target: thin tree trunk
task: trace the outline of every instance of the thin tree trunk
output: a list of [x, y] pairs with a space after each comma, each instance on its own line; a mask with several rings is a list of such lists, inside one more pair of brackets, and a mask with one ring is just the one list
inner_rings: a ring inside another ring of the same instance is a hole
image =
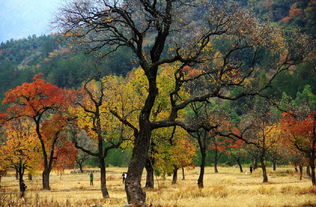
[[16, 180], [19, 180], [19, 175], [18, 170], [19, 169], [15, 168], [15, 176]]
[[103, 198], [109, 198], [109, 194], [106, 186], [106, 168], [104, 159], [101, 157], [99, 157], [100, 166], [101, 182], [101, 190]]
[[28, 173], [28, 179], [31, 180], [32, 180], [32, 174], [30, 173]]
[[310, 166], [307, 166], [306, 170], [307, 176], [311, 177]]
[[219, 150], [215, 149], [214, 163], [214, 172], [217, 173], [218, 173], [218, 167], [217, 169], [218, 161], [218, 151]]
[[198, 187], [200, 188], [204, 188], [204, 181], [203, 183], [204, 178], [204, 174], [205, 164], [206, 154], [204, 150], [204, 148], [202, 148], [201, 151], [201, 161], [200, 172], [198, 180]]
[[300, 180], [302, 180], [303, 174], [303, 166], [301, 165], [299, 166]]
[[242, 164], [241, 164], [239, 156], [237, 159], [236, 157], [236, 161], [239, 167], [241, 174], [243, 171]]
[[311, 177], [313, 186], [315, 186], [316, 185], [315, 170], [315, 163], [314, 165], [315, 161], [315, 158], [312, 156], [310, 159], [310, 163], [311, 173]]
[[147, 173], [146, 177], [146, 181], [145, 188], [154, 188], [154, 171], [150, 158], [148, 158], [146, 162], [145, 168]]
[[185, 171], [183, 166], [182, 169], [182, 180], [185, 180]]
[[257, 157], [256, 159], [255, 157], [254, 161], [253, 170], [257, 169], [258, 167]]
[[296, 166], [295, 166], [294, 170], [295, 168], [295, 172], [298, 172], [298, 170]]
[[173, 173], [172, 184], [176, 184], [177, 182], [177, 176], [178, 168], [176, 167], [174, 167]]
[[80, 172], [83, 173], [83, 164], [80, 162], [76, 163], [78, 164]]
[[273, 161], [273, 171], [276, 171], [276, 161]]

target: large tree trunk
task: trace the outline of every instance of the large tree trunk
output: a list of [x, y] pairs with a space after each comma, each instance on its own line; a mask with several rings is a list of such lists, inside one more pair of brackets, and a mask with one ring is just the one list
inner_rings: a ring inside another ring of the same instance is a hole
[[218, 163], [218, 150], [215, 149], [214, 163], [214, 172], [217, 173], [218, 173], [218, 167], [217, 169]]
[[173, 173], [172, 184], [176, 184], [177, 182], [177, 176], [178, 168], [176, 167], [174, 167]]
[[204, 150], [205, 149], [201, 149], [201, 159], [200, 172], [198, 180], [198, 186], [199, 188], [203, 188], [204, 186], [203, 179], [204, 181], [204, 174], [205, 164], [206, 154]]
[[50, 171], [52, 171], [48, 168], [45, 168], [43, 172], [42, 173], [42, 181], [43, 189], [46, 190], [50, 190], [50, 185], [49, 181]]
[[302, 180], [303, 172], [303, 166], [301, 165], [299, 166], [300, 180]]
[[154, 171], [151, 160], [150, 159], [149, 157], [146, 162], [145, 168], [147, 173], [146, 178], [146, 182], [145, 187], [148, 188], [154, 188]]
[[185, 180], [185, 171], [183, 166], [182, 169], [182, 180]]
[[101, 190], [103, 198], [108, 198], [109, 196], [109, 195], [106, 185], [106, 168], [104, 159], [101, 157], [99, 157], [100, 169], [101, 178], [100, 176], [101, 184]]
[[[141, 185], [141, 180], [143, 169], [148, 158], [148, 152], [150, 144], [151, 134], [152, 129], [151, 124], [149, 120], [152, 108], [154, 104], [156, 96], [158, 95], [158, 92], [156, 80], [158, 68], [158, 67], [144, 69], [148, 80], [149, 86], [148, 95], [144, 105], [139, 116], [139, 130], [134, 142], [134, 147], [132, 153], [132, 157], [129, 164], [128, 169], [128, 174], [125, 185], [125, 189], [127, 194], [127, 199], [129, 204], [133, 204], [137, 206], [146, 206], [146, 193], [142, 190]], [[151, 59], [155, 60], [157, 57]]]
[[261, 164], [262, 172], [263, 180], [264, 184], [266, 182], [268, 182], [268, 178], [265, 164], [264, 157], [261, 157], [260, 162], [261, 160]]
[[141, 180], [143, 169], [145, 165], [148, 155], [148, 151], [150, 143], [151, 131], [149, 123], [145, 124], [145, 123], [140, 121], [140, 131], [138, 137], [136, 137], [131, 159], [129, 164], [128, 171], [128, 175], [125, 184], [125, 188], [127, 195], [127, 199], [129, 204], [134, 204], [137, 206], [145, 206], [146, 197], [146, 193], [142, 190], [141, 185]]
[[19, 182], [19, 189], [21, 189], [22, 179], [23, 181], [24, 170], [23, 166], [19, 166], [19, 169], [17, 170]]

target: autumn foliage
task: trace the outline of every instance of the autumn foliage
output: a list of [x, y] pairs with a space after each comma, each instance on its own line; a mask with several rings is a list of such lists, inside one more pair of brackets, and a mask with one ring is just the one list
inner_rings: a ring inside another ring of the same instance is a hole
[[33, 131], [40, 147], [42, 156], [43, 172], [43, 189], [50, 189], [49, 182], [49, 175], [52, 169], [55, 158], [55, 152], [57, 145], [66, 141], [63, 131], [67, 125], [66, 110], [70, 101], [73, 100], [71, 90], [64, 90], [50, 83], [46, 82], [42, 78], [42, 74], [41, 73], [34, 75], [32, 83], [25, 83], [10, 90], [6, 93], [2, 104], [10, 104], [7, 111], [6, 120], [13, 120], [26, 119], [31, 122]]
[[311, 174], [312, 180], [313, 185], [316, 185], [315, 170], [316, 148], [316, 111], [311, 112], [307, 117], [301, 116], [294, 111], [290, 111], [286, 113], [282, 113], [283, 117], [281, 121], [281, 127], [283, 128], [286, 138], [283, 138], [292, 151], [296, 151], [302, 154], [309, 163], [312, 170]]

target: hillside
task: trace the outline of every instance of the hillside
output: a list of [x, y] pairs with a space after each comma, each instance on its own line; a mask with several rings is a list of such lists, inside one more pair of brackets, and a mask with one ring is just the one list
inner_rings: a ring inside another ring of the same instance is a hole
[[[96, 74], [104, 75], [113, 73], [118, 74], [125, 74], [137, 65], [130, 61], [131, 54], [126, 52], [124, 48], [113, 55], [106, 58], [97, 58], [95, 54], [87, 54], [80, 48], [75, 49], [67, 43], [65, 37], [50, 35], [37, 37], [34, 35], [23, 39], [17, 40], [11, 40], [0, 44], [0, 99], [8, 89], [12, 88], [24, 82], [29, 81], [34, 74], [40, 72], [44, 73], [46, 80], [63, 88], [77, 88], [86, 78]], [[240, 0], [241, 5], [252, 8], [259, 17], [269, 19], [273, 22], [279, 24], [288, 30], [298, 27], [303, 31], [311, 35], [315, 38], [316, 0], [293, 0], [289, 1], [279, 0], [270, 1]], [[284, 91], [294, 97], [298, 91], [303, 89], [306, 84], [312, 85], [312, 91], [316, 93], [316, 87], [314, 83], [314, 72], [310, 68], [315, 68], [314, 64], [300, 67], [296, 72], [284, 74], [278, 78], [275, 86], [281, 89], [278, 94], [279, 95]]]

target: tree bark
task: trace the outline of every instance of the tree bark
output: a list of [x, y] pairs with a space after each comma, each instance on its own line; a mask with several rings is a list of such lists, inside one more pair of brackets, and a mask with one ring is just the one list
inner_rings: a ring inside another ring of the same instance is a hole
[[182, 180], [185, 180], [185, 171], [183, 166], [182, 169]]
[[23, 166], [20, 165], [16, 170], [18, 170], [16, 172], [18, 173], [19, 187], [20, 190], [21, 188], [21, 186], [24, 174], [24, 170]]
[[44, 167], [44, 171], [42, 173], [42, 181], [43, 189], [46, 190], [50, 190], [50, 185], [49, 181], [50, 171], [52, 170], [45, 168]]
[[151, 160], [149, 159], [151, 158], [147, 159], [145, 167], [147, 173], [146, 177], [146, 181], [145, 188], [154, 188], [154, 171]]
[[236, 161], [239, 167], [241, 174], [243, 171], [242, 164], [241, 164], [239, 156], [237, 159], [236, 157]]
[[109, 198], [109, 194], [106, 186], [106, 167], [105, 162], [103, 157], [99, 157], [100, 168], [100, 172], [101, 178], [100, 176], [101, 184], [101, 190], [103, 198]]
[[299, 166], [300, 180], [302, 180], [303, 172], [303, 166], [301, 165]]
[[[156, 80], [157, 76], [158, 66], [157, 67], [144, 69], [146, 76], [148, 80], [149, 88], [147, 97], [144, 105], [140, 113], [139, 120], [139, 130], [134, 142], [134, 147], [132, 153], [132, 157], [129, 164], [128, 169], [128, 175], [126, 180], [125, 187], [127, 198], [129, 204], [133, 204], [137, 206], [146, 206], [146, 193], [142, 190], [141, 185], [141, 180], [143, 169], [148, 158], [148, 152], [150, 144], [151, 134], [152, 130], [150, 120], [149, 120], [152, 108], [154, 104], [158, 91]], [[158, 60], [161, 53], [156, 57], [152, 57], [152, 60]]]
[[198, 187], [200, 188], [204, 188], [204, 184], [203, 179], [204, 181], [204, 176], [205, 164], [206, 154], [203, 147], [202, 149], [201, 147], [201, 159], [200, 172], [198, 180]]
[[218, 150], [215, 149], [214, 163], [214, 172], [217, 173], [218, 173], [218, 167], [217, 169], [218, 161]]
[[177, 182], [177, 176], [178, 168], [174, 167], [173, 173], [172, 184], [176, 184]]
[[307, 166], [306, 170], [307, 176], [311, 177], [310, 166]]
[[315, 172], [315, 166], [312, 166], [311, 169], [311, 173], [312, 183], [315, 187], [316, 183]]
[[273, 171], [276, 171], [276, 161], [273, 161]]
[[18, 170], [19, 169], [15, 168], [15, 176], [16, 180], [19, 180], [19, 175]]
[[83, 167], [82, 163], [77, 163], [79, 167], [80, 172], [83, 173]]
[[[143, 169], [145, 165], [148, 155], [148, 151], [150, 143], [151, 131], [150, 127], [149, 122], [145, 123], [140, 120], [140, 128], [139, 135], [136, 137], [131, 159], [129, 164], [128, 171], [128, 175], [125, 183], [125, 187], [127, 198], [129, 204], [133, 204], [137, 206], [145, 206], [146, 197], [146, 193], [142, 190], [141, 185], [141, 180]], [[141, 116], [142, 118], [142, 113]]]
[[265, 164], [264, 159], [264, 157], [261, 157], [261, 163], [262, 173], [263, 179], [263, 183], [268, 182], [268, 178]]
[[315, 186], [316, 185], [315, 170], [315, 159], [313, 155], [310, 157], [310, 163], [311, 173], [311, 177], [313, 186]]

